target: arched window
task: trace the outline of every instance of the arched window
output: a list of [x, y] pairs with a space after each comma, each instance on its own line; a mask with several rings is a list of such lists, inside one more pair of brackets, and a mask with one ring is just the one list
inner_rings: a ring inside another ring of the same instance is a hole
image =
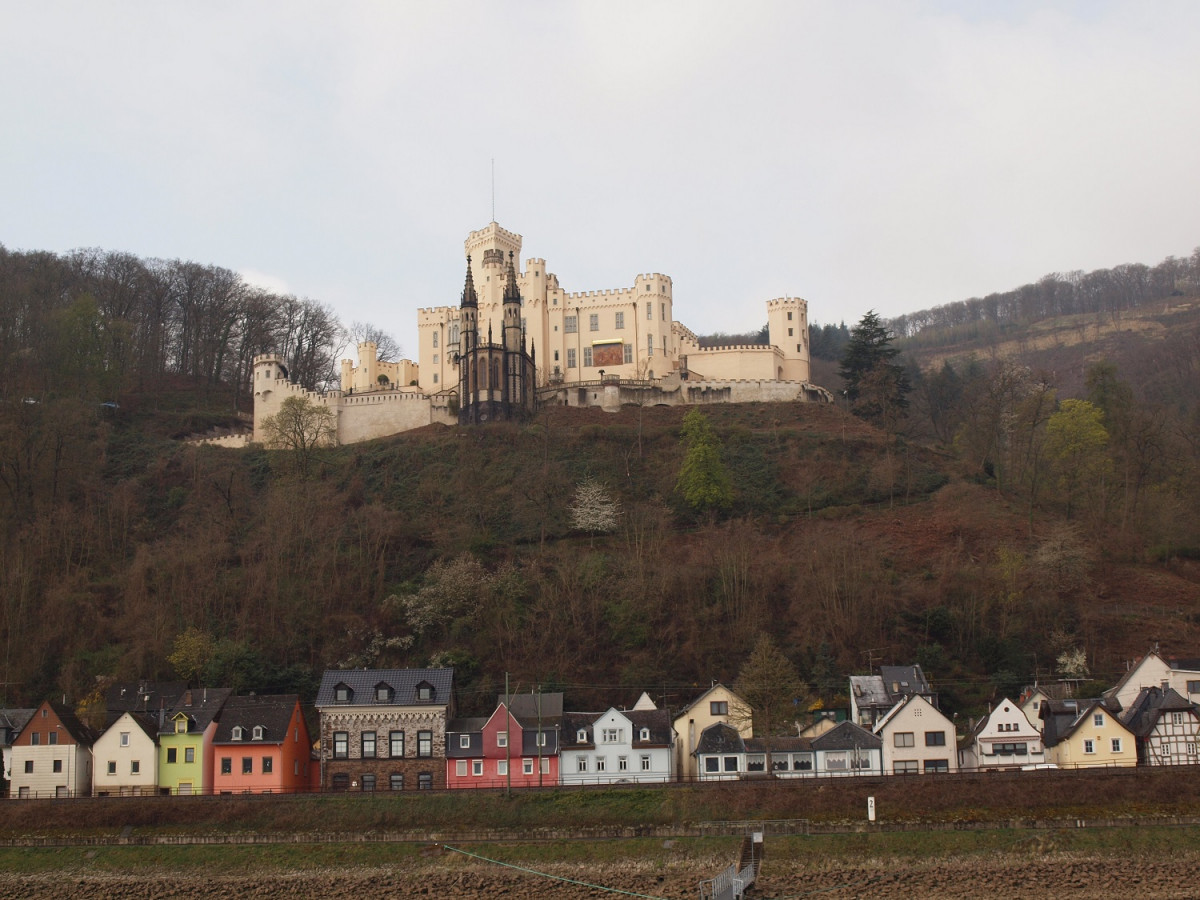
[[459, 342], [460, 329], [458, 324], [452, 324], [450, 328], [450, 343], [455, 344]]
[[492, 359], [491, 364], [491, 382], [489, 386], [494, 390], [500, 389], [501, 384], [499, 372], [499, 361], [496, 359]]

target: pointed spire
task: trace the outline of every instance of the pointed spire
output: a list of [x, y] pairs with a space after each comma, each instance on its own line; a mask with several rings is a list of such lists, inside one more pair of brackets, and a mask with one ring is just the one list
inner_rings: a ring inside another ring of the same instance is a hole
[[467, 261], [467, 267], [465, 283], [461, 300], [461, 307], [477, 307], [477, 296], [473, 281], [470, 256], [468, 254]]
[[517, 283], [513, 260], [514, 254], [510, 249], [507, 267], [505, 284], [504, 303], [506, 304], [514, 302], [520, 306], [522, 300]]

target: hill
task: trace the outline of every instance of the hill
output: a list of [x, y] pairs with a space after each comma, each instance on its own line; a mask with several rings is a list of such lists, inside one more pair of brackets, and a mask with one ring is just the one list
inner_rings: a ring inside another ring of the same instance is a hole
[[[922, 662], [949, 710], [970, 715], [1035, 678], [1052, 677], [1060, 654], [1082, 649], [1097, 682], [1110, 681], [1151, 645], [1193, 656], [1200, 636], [1200, 524], [1196, 520], [1200, 442], [1200, 330], [1195, 297], [1141, 304], [1113, 319], [1078, 313], [989, 329], [905, 338], [914, 384], [908, 419], [899, 430], [881, 432], [836, 406], [761, 404], [706, 407], [734, 493], [729, 507], [697, 512], [675, 488], [684, 457], [681, 409], [627, 407], [619, 413], [546, 407], [526, 426], [436, 427], [317, 454], [310, 466], [296, 467], [287, 452], [197, 447], [178, 438], [237, 422], [238, 394], [221, 376], [264, 336], [246, 331], [238, 353], [192, 371], [187, 315], [169, 316], [163, 354], [121, 342], [124, 335], [156, 335], [151, 291], [138, 293], [136, 330], [120, 324], [121, 271], [183, 302], [187, 280], [222, 285], [222, 270], [83, 252], [67, 259], [0, 252], [0, 275], [18, 327], [0, 335], [4, 370], [14, 377], [0, 407], [0, 619], [6, 704], [31, 704], [52, 694], [83, 702], [108, 678], [171, 677], [174, 642], [188, 633], [203, 661], [196, 680], [243, 690], [312, 692], [325, 666], [454, 664], [464, 713], [488, 709], [508, 673], [518, 688], [562, 689], [577, 709], [633, 702], [644, 689], [669, 707], [688, 701], [715, 679], [732, 681], [760, 632], [771, 632], [808, 683], [807, 706], [844, 703], [845, 675], [882, 662]], [[624, 513], [613, 533], [590, 535], [570, 527], [576, 486], [590, 476], [620, 501]], [[1054, 433], [1069, 400], [1087, 398], [1097, 414], [1086, 453]], [[304, 302], [274, 297], [262, 313], [279, 328]], [[106, 339], [84, 366], [60, 368], [85, 336]], [[225, 321], [257, 298], [232, 283]]]

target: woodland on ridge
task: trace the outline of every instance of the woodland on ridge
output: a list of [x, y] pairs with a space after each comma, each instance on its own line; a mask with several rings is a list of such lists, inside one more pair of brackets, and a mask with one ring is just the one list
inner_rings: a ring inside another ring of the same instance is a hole
[[[933, 341], [936, 351], [898, 344], [912, 384], [907, 417], [871, 425], [841, 406], [803, 404], [714, 405], [703, 410], [732, 492], [719, 507], [696, 509], [677, 488], [686, 456], [683, 409], [629, 407], [618, 413], [545, 407], [529, 424], [427, 429], [320, 453], [302, 470], [287, 452], [222, 450], [178, 441], [245, 412], [244, 365], [256, 352], [286, 345], [298, 360], [310, 349], [315, 380], [335, 356], [316, 326], [320, 303], [264, 295], [213, 269], [88, 251], [67, 258], [0, 250], [0, 634], [5, 704], [29, 706], [50, 695], [81, 703], [104, 679], [175, 676], [168, 655], [189, 628], [203, 643], [197, 683], [310, 696], [322, 668], [338, 665], [455, 665], [465, 712], [488, 708], [508, 672], [516, 686], [565, 690], [576, 709], [634, 701], [642, 689], [670, 707], [689, 701], [714, 679], [732, 681], [761, 633], [769, 632], [806, 681], [806, 704], [844, 702], [845, 676], [882, 661], [923, 663], [947, 710], [970, 712], [1040, 676], [1054, 678], [1058, 657], [1081, 650], [1097, 683], [1119, 676], [1125, 660], [1161, 640], [1164, 650], [1194, 655], [1200, 643], [1200, 477], [1200, 306], [1187, 293], [1120, 311], [1029, 324], [1006, 342]], [[587, 482], [610, 490], [621, 510], [614, 529], [601, 534], [573, 528], [572, 497]]]

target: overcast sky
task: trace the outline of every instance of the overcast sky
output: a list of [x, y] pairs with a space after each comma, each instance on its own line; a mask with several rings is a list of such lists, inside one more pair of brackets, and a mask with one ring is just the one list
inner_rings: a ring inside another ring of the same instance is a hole
[[854, 323], [870, 307], [888, 316], [1022, 285], [1050, 272], [1162, 260], [1200, 246], [1200, 2], [817, 2], [359, 2], [71, 2], [0, 0], [0, 241], [10, 249], [64, 251], [87, 246], [222, 265], [266, 286], [329, 302], [344, 321], [369, 320], [415, 351], [417, 307], [457, 303], [464, 271], [463, 239], [493, 219], [492, 158], [496, 222], [524, 236], [524, 257], [543, 257], [568, 291], [630, 287], [637, 272], [662, 272], [674, 278], [676, 317], [697, 332], [750, 330], [765, 324], [765, 300], [785, 295], [806, 297], [813, 321]]

